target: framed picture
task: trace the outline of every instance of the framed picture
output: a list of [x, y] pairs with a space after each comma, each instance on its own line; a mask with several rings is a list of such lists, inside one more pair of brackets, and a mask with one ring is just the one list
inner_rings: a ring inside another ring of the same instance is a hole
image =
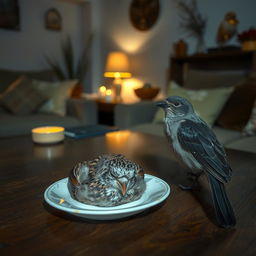
[[47, 29], [54, 30], [61, 30], [62, 24], [62, 19], [60, 14], [56, 9], [52, 8], [47, 11], [45, 19], [45, 26]]
[[18, 0], [0, 0], [0, 28], [14, 30], [18, 30], [20, 29], [19, 14], [19, 9]]

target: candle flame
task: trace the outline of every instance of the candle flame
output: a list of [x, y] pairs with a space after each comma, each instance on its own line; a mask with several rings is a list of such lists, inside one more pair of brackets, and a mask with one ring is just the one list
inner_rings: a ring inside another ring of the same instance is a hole
[[103, 84], [102, 87], [101, 85], [99, 89], [100, 93], [105, 93], [107, 89], [106, 88]]
[[106, 91], [106, 95], [109, 96], [113, 93], [112, 92], [111, 89], [107, 89]]
[[64, 127], [52, 126], [48, 126], [44, 127], [39, 127], [32, 129], [32, 132], [35, 133], [53, 133], [62, 132], [64, 131]]

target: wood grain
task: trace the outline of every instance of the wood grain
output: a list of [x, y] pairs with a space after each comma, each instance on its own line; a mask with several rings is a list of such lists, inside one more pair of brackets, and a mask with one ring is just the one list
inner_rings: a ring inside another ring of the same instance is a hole
[[[207, 181], [202, 177], [201, 182], [202, 187], [200, 191], [181, 191], [176, 185], [184, 181], [183, 170], [173, 158], [168, 148], [167, 141], [163, 138], [145, 134], [122, 131], [103, 136], [78, 140], [65, 139], [64, 143], [50, 146], [42, 146], [33, 144], [30, 136], [25, 136], [1, 139], [0, 144], [1, 193], [0, 200], [0, 255], [7, 255], [151, 255], [247, 255], [256, 255], [256, 224], [255, 220], [256, 212], [255, 200], [256, 196], [256, 155], [244, 152], [228, 150], [227, 153], [234, 171], [233, 178], [227, 186], [227, 191], [234, 208], [237, 218], [237, 225], [235, 229], [226, 230], [216, 226]], [[79, 161], [91, 159], [101, 154], [110, 152], [121, 153], [142, 165], [146, 172], [166, 180], [171, 186], [171, 196], [161, 205], [135, 216], [120, 220], [112, 221], [98, 221], [86, 220], [72, 216], [52, 208], [44, 202], [43, 193], [48, 186], [58, 180], [67, 176], [70, 169]]]

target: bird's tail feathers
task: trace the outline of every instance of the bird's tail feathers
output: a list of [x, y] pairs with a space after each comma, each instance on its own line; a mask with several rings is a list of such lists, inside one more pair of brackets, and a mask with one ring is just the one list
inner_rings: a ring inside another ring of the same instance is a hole
[[210, 185], [212, 192], [212, 197], [216, 215], [217, 221], [220, 226], [224, 228], [230, 228], [235, 226], [236, 224], [236, 220], [234, 212], [226, 193], [225, 187], [223, 183], [219, 181], [214, 177], [210, 175], [208, 175], [208, 177]]

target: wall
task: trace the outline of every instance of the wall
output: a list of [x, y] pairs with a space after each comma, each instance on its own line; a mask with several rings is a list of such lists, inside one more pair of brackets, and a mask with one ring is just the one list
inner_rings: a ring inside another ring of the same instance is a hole
[[[166, 76], [173, 43], [184, 36], [179, 29], [179, 18], [174, 4], [174, 0], [160, 0], [161, 6], [161, 11], [158, 21], [152, 29], [146, 32], [141, 32], [132, 27], [129, 20], [128, 11], [131, 0], [88, 0], [81, 5], [66, 1], [50, 0], [19, 0], [20, 4], [21, 28], [20, 32], [0, 29], [0, 68], [21, 69], [39, 69], [48, 67], [44, 56], [49, 55], [60, 59], [60, 43], [67, 34], [71, 35], [75, 45], [76, 55], [80, 53], [85, 42], [85, 39], [90, 32], [91, 26], [94, 33], [93, 54], [91, 71], [89, 75], [92, 75], [92, 82], [89, 76], [85, 84], [85, 91], [96, 91], [103, 79], [102, 75], [104, 70], [105, 60], [108, 52], [114, 50], [119, 50], [127, 52], [131, 58], [132, 70], [133, 76], [159, 86], [164, 87], [166, 83]], [[218, 25], [227, 11], [236, 11], [240, 21], [239, 31], [246, 29], [253, 25], [256, 26], [255, 12], [256, 6], [256, 0], [198, 0], [200, 11], [208, 16], [208, 25], [206, 33], [206, 42], [208, 47], [215, 46], [215, 36]], [[63, 20], [63, 30], [59, 32], [52, 31], [44, 29], [44, 17], [46, 10], [53, 7], [58, 9], [62, 16]], [[186, 39], [189, 43], [189, 51], [191, 54], [194, 50], [194, 41]], [[92, 25], [90, 22], [90, 7], [91, 13]], [[236, 43], [234, 39], [232, 43]]]
[[[60, 47], [63, 40], [69, 34], [72, 38], [76, 57], [81, 53], [84, 43], [90, 30], [89, 16], [88, 9], [89, 8], [88, 3], [80, 4], [65, 1], [49, 0], [19, 0], [20, 8], [20, 23], [21, 29], [20, 31], [16, 31], [0, 29], [0, 68], [16, 69], [20, 70], [37, 69], [41, 69], [48, 68], [48, 64], [45, 60], [45, 55], [61, 60], [61, 54]], [[44, 25], [44, 20], [46, 11], [51, 8], [56, 8], [60, 13], [62, 17], [62, 30], [60, 31], [47, 30]]]
[[[131, 0], [125, 0], [119, 1], [115, 0], [101, 1], [98, 0], [98, 16], [101, 21], [101, 26], [98, 30], [101, 36], [98, 40], [97, 56], [95, 60], [97, 63], [97, 70], [94, 70], [93, 79], [94, 91], [102, 80], [102, 75], [104, 70], [105, 60], [108, 52], [114, 50], [120, 50], [128, 53], [131, 58], [132, 70], [133, 75], [141, 79], [146, 82], [147, 81], [164, 88], [166, 81], [166, 75], [169, 64], [169, 59], [172, 52], [172, 45], [179, 39], [184, 37], [179, 28], [179, 19], [175, 5], [173, 0], [160, 0], [161, 6], [161, 12], [158, 20], [154, 27], [150, 30], [145, 32], [141, 32], [133, 28], [129, 20], [128, 11]], [[208, 22], [206, 34], [206, 41], [207, 47], [214, 47], [217, 28], [220, 22], [223, 18], [226, 12], [231, 11], [235, 11], [240, 21], [238, 29], [241, 31], [248, 28], [253, 25], [256, 26], [255, 12], [256, 6], [256, 0], [250, 0], [244, 1], [240, 0], [198, 0], [199, 10], [208, 17]], [[189, 43], [189, 52], [193, 54], [195, 44], [192, 39], [185, 38]], [[235, 39], [229, 43], [237, 43]]]

